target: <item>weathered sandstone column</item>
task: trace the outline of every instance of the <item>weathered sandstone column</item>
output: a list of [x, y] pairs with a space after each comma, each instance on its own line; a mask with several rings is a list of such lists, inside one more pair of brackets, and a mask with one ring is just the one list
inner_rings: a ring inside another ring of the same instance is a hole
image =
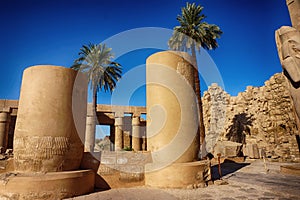
[[192, 59], [187, 53], [170, 51], [166, 51], [153, 54], [146, 60], [146, 72], [147, 112], [147, 149], [151, 151], [152, 163], [148, 163], [145, 167], [145, 184], [152, 187], [173, 188], [191, 188], [201, 187], [204, 183], [209, 165], [207, 161], [197, 161], [199, 149], [199, 135], [197, 134], [198, 126], [198, 114], [197, 99], [194, 90], [194, 74], [193, 66], [190, 64]]
[[[49, 172], [69, 170], [75, 170], [79, 168], [83, 153], [84, 144], [81, 140], [84, 138], [86, 109], [87, 87], [87, 81], [81, 82], [75, 82], [77, 72], [71, 69], [55, 66], [43, 65], [45, 66], [36, 66], [30, 67], [24, 70], [21, 90], [14, 139], [14, 152], [15, 170], [21, 172]], [[76, 125], [74, 121], [76, 118]]]
[[117, 116], [116, 114], [115, 121], [115, 151], [119, 151], [122, 150], [123, 146], [123, 132], [122, 128], [123, 124], [123, 115], [122, 117], [119, 113]]
[[4, 149], [3, 150], [6, 148], [6, 144], [5, 144], [7, 141], [7, 129], [8, 117], [8, 113], [6, 112], [1, 112], [0, 115], [0, 149]]
[[197, 108], [195, 96], [193, 89], [194, 80], [193, 77], [193, 68], [189, 61], [190, 57], [187, 53], [170, 51], [166, 51], [153, 54], [147, 60], [146, 74], [147, 84], [146, 88], [147, 92], [147, 117], [149, 117], [149, 123], [147, 126], [148, 141], [147, 145], [149, 150], [152, 152], [157, 153], [158, 162], [169, 162], [168, 158], [175, 159], [171, 162], [189, 162], [197, 159], [199, 148], [199, 141], [196, 137], [198, 116], [197, 118]]
[[141, 149], [141, 142], [140, 125], [140, 117], [138, 116], [133, 116], [132, 119], [132, 148], [136, 151], [140, 151]]

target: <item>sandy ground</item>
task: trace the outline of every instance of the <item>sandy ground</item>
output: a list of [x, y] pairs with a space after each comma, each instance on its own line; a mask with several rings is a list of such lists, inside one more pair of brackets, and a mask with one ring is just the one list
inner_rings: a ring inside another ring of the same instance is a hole
[[[249, 160], [245, 163], [240, 164], [234, 163], [225, 163], [222, 165], [223, 181], [229, 183], [225, 185], [220, 185], [214, 184], [204, 188], [192, 189], [157, 189], [146, 187], [140, 187], [125, 189], [112, 189], [107, 191], [99, 192], [69, 199], [70, 200], [118, 200], [151, 200], [155, 199], [172, 200], [180, 199], [193, 200], [203, 199], [210, 200], [233, 200], [238, 199], [242, 200], [247, 199], [257, 199], [261, 200], [274, 199], [283, 200], [288, 199], [295, 200], [300, 199], [300, 176], [286, 175], [279, 173], [281, 163], [267, 162], [267, 171], [262, 160], [250, 161]], [[216, 167], [212, 169], [215, 173], [217, 169]]]

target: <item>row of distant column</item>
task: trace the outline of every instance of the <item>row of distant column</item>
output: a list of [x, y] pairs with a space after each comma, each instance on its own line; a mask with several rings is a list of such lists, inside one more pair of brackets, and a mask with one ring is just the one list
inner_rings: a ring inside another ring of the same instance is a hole
[[115, 131], [114, 150], [117, 151], [121, 150], [126, 147], [125, 143], [124, 138], [125, 131], [128, 131], [128, 127], [131, 126], [131, 142], [131, 146], [134, 151], [138, 151], [145, 150], [145, 145], [141, 145], [146, 142], [145, 141], [144, 133], [145, 127], [142, 127], [140, 121], [140, 116], [137, 116], [133, 115], [131, 119], [131, 125], [130, 124], [126, 124], [125, 119], [125, 117], [118, 115], [115, 118]]
[[[140, 115], [134, 114], [131, 116], [124, 116], [124, 113], [115, 113], [114, 125], [110, 125], [110, 129], [111, 141], [113, 145], [110, 150], [118, 151], [122, 150], [126, 148], [130, 148], [127, 150], [141, 151], [145, 151], [147, 147], [146, 146], [146, 132], [145, 134], [146, 127], [142, 124], [140, 119]], [[95, 139], [95, 134], [93, 126], [93, 116], [87, 116], [87, 122], [85, 143], [85, 147], [86, 151], [90, 151], [94, 149]]]

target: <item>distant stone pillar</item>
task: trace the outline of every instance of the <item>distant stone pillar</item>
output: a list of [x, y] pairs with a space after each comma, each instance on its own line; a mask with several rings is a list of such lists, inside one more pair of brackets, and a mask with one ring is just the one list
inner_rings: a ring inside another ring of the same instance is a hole
[[122, 150], [123, 146], [123, 132], [122, 128], [123, 124], [123, 117], [119, 115], [118, 114], [115, 118], [115, 151], [119, 151]]
[[110, 125], [110, 151], [115, 151], [114, 140], [115, 142], [115, 126], [114, 125]]
[[88, 115], [86, 118], [86, 125], [85, 142], [85, 151], [88, 152], [94, 152], [95, 140], [95, 130], [96, 120], [94, 116], [92, 115]]
[[140, 151], [141, 149], [141, 141], [140, 124], [140, 117], [138, 116], [133, 116], [132, 119], [132, 148], [136, 151]]
[[142, 141], [142, 149], [143, 151], [147, 151], [147, 137], [145, 136], [143, 136]]
[[286, 4], [287, 4], [290, 15], [291, 20], [292, 24], [292, 26], [298, 30], [300, 30], [300, 0], [286, 0]]
[[5, 150], [7, 145], [6, 146], [7, 138], [7, 127], [9, 119], [9, 114], [6, 112], [1, 112], [0, 115], [0, 149], [1, 147], [0, 151], [3, 150]]
[[132, 140], [131, 134], [132, 136], [132, 121], [131, 116], [124, 116], [122, 121], [122, 125], [121, 127], [123, 135], [123, 148], [129, 149], [127, 148], [132, 148], [132, 142], [131, 138]]

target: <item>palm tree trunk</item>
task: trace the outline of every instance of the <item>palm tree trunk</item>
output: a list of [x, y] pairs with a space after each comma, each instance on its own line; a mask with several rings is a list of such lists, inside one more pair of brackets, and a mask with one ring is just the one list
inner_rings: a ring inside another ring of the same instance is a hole
[[[195, 91], [197, 98], [199, 110], [198, 117], [199, 115], [199, 124], [200, 140], [200, 144], [202, 145], [204, 144], [205, 136], [205, 130], [203, 116], [203, 111], [201, 95], [200, 85], [200, 81], [199, 77], [197, 61], [196, 58], [195, 45], [193, 44], [191, 49], [192, 51], [192, 57], [194, 61], [194, 75], [195, 87]], [[202, 156], [204, 156], [203, 154]]]

